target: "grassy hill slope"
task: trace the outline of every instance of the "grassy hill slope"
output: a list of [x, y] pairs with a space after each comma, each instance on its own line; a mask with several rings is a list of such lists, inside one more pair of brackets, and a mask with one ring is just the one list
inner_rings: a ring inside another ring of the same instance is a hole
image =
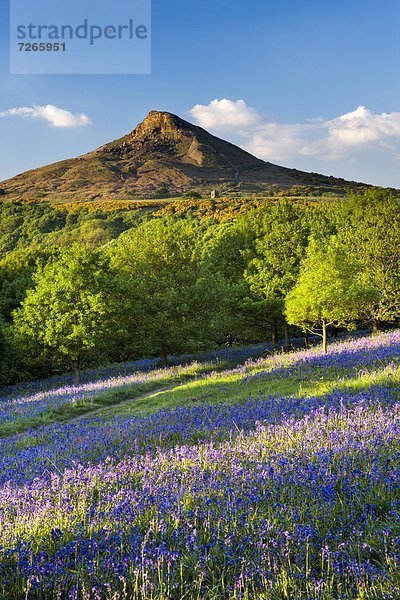
[[361, 189], [364, 185], [332, 177], [286, 168], [258, 159], [242, 149], [209, 133], [205, 130], [167, 112], [152, 111], [132, 132], [85, 155], [56, 163], [23, 173], [1, 183], [0, 187], [6, 199], [60, 201], [67, 202], [138, 198], [148, 198], [157, 193], [179, 196], [190, 191], [197, 191], [209, 196], [213, 188], [224, 194], [234, 191], [249, 192], [288, 189], [298, 185], [320, 190], [342, 192], [347, 189]]

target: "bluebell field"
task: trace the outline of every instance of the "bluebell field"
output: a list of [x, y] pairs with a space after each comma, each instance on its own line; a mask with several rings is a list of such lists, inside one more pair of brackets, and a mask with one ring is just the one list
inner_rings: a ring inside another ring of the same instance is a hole
[[[399, 598], [399, 472], [400, 394], [398, 373], [400, 360], [400, 330], [331, 345], [328, 356], [318, 348], [254, 359], [229, 370], [244, 388], [256, 380], [258, 392], [234, 404], [225, 397], [212, 405], [205, 401], [134, 417], [127, 414], [90, 414], [67, 423], [56, 423], [0, 439], [0, 596], [6, 598], [109, 598], [190, 599], [245, 598], [284, 599]], [[0, 425], [22, 415], [28, 417], [66, 403], [150, 376], [136, 371], [78, 385], [30, 391], [1, 400]], [[301, 376], [305, 381], [337, 372], [337, 387], [326, 393], [276, 397], [263, 392], [271, 378], [284, 381]], [[341, 385], [350, 377], [368, 377], [369, 387]], [[203, 381], [217, 381], [216, 374], [206, 374]]]

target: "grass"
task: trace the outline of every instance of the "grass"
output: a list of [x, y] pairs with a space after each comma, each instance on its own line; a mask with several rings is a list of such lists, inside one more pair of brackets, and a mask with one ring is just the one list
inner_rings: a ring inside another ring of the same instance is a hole
[[269, 361], [265, 361], [261, 366], [249, 369], [247, 374], [225, 372], [206, 375], [200, 379], [192, 380], [167, 390], [161, 391], [149, 397], [137, 400], [133, 398], [107, 411], [102, 411], [102, 415], [140, 415], [157, 412], [161, 410], [203, 403], [215, 404], [222, 403], [240, 403], [246, 401], [249, 397], [270, 396], [285, 398], [302, 398], [323, 396], [337, 390], [355, 393], [367, 390], [374, 385], [383, 385], [392, 387], [398, 390], [400, 400], [400, 365], [393, 365], [383, 366], [381, 370], [367, 369], [357, 372], [352, 369], [345, 370], [334, 367], [330, 369], [314, 369], [312, 377], [307, 374], [291, 373], [276, 375], [272, 372], [263, 379], [258, 379], [257, 375], [265, 372], [265, 367]]
[[[148, 380], [131, 383], [118, 380], [111, 386], [104, 382], [104, 388], [95, 393], [85, 393], [85, 386], [80, 394], [54, 406], [50, 404], [47, 408], [35, 416], [17, 417], [0, 424], [0, 438], [9, 436], [46, 425], [66, 422], [97, 411], [103, 416], [137, 416], [182, 406], [192, 406], [197, 404], [242, 403], [250, 397], [271, 396], [286, 398], [317, 397], [338, 390], [355, 393], [367, 389], [373, 385], [400, 387], [399, 361], [382, 362], [362, 367], [353, 364], [348, 368], [340, 364], [326, 365], [322, 359], [310, 369], [305, 369], [301, 359], [305, 352], [298, 351], [287, 354], [279, 353], [253, 362], [249, 361], [239, 368], [224, 369], [225, 362], [219, 360], [200, 362], [196, 361], [187, 365], [154, 370], [148, 374]], [[317, 348], [307, 352], [318, 356], [321, 349]]]
[[[124, 384], [123, 379], [119, 385], [108, 386], [104, 382], [104, 389], [94, 394], [90, 392], [85, 394], [85, 390], [74, 398], [73, 390], [71, 398], [54, 406], [50, 403], [44, 410], [33, 416], [16, 417], [0, 424], [0, 438], [8, 437], [31, 429], [35, 429], [45, 425], [66, 422], [84, 415], [97, 411], [102, 408], [120, 404], [126, 401], [141, 398], [142, 405], [146, 400], [149, 394], [163, 391], [165, 387], [178, 386], [185, 381], [194, 379], [216, 368], [216, 364], [195, 362], [183, 367], [172, 367], [168, 369], [161, 369], [155, 370], [148, 374], [148, 380]], [[47, 393], [51, 399], [51, 390]], [[29, 396], [26, 403], [29, 404]], [[66, 395], [71, 396], [71, 392]]]

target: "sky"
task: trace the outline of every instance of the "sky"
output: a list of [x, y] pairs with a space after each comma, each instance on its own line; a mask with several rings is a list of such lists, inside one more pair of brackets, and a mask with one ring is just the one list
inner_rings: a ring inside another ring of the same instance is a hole
[[[153, 109], [173, 112], [246, 149], [262, 159], [286, 166], [384, 186], [400, 187], [400, 2], [396, 0], [375, 1], [367, 0], [252, 0], [248, 2], [233, 0], [152, 0], [152, 65], [150, 74], [98, 75], [11, 75], [9, 55], [9, 1], [0, 0], [0, 181], [26, 170], [82, 154], [129, 132]], [[114, 0], [114, 6], [128, 5], [128, 0]]]

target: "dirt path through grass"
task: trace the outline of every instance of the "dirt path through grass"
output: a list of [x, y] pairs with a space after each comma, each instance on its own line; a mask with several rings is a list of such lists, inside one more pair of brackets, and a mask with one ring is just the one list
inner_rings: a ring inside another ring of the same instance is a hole
[[175, 385], [166, 386], [162, 388], [145, 393], [139, 396], [126, 399], [111, 406], [103, 406], [99, 408], [92, 411], [89, 411], [66, 421], [70, 423], [79, 421], [80, 419], [88, 417], [94, 415], [105, 415], [111, 411], [116, 408], [120, 408], [130, 403], [135, 403], [141, 404], [143, 400], [155, 397], [167, 391], [173, 391], [187, 384], [187, 381], [186, 381], [179, 384]]
[[[93, 415], [100, 414], [106, 414], [116, 407], [120, 407], [130, 403], [137, 402], [140, 406], [147, 398], [152, 398], [167, 391], [173, 391], [183, 386], [191, 380], [187, 379], [178, 383], [176, 382], [168, 386], [157, 388], [135, 395], [133, 390], [120, 390], [118, 394], [112, 394], [111, 396], [101, 395], [88, 402], [74, 405], [66, 403], [66, 404], [53, 410], [48, 411], [36, 417], [26, 419], [20, 419], [0, 426], [0, 439], [10, 437], [27, 431], [31, 429], [37, 429], [43, 426], [48, 426], [57, 423], [68, 423], [75, 422]], [[140, 411], [132, 411], [133, 416]], [[143, 405], [143, 412], [146, 412], [146, 407]], [[91, 404], [94, 408], [90, 409]]]

